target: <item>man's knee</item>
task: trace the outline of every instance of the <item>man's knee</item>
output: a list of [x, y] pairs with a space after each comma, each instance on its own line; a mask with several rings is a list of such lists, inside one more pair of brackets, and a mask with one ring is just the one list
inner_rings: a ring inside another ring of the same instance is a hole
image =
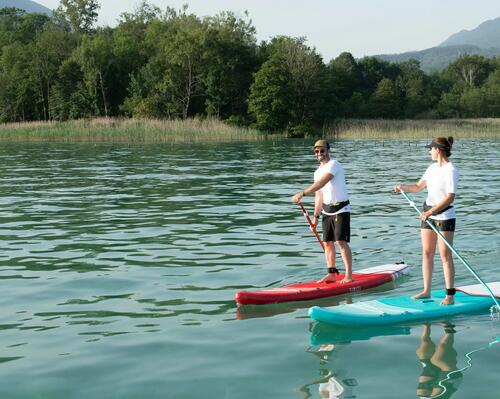
[[338, 246], [340, 250], [345, 250], [349, 248], [348, 243], [345, 241], [336, 241], [336, 243]]

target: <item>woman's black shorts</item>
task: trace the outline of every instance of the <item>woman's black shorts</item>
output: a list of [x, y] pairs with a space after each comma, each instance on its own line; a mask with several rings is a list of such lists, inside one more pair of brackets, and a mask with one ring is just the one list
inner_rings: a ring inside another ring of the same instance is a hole
[[[433, 224], [433, 225], [437, 230], [442, 232], [445, 231], [455, 231], [456, 219], [438, 220], [428, 218], [429, 222]], [[421, 225], [421, 229], [431, 229], [431, 228], [426, 221], [422, 221]]]
[[343, 241], [350, 242], [350, 212], [344, 212], [335, 215], [331, 215], [331, 216], [323, 214], [322, 224], [323, 232], [323, 241], [327, 242], [330, 241]]

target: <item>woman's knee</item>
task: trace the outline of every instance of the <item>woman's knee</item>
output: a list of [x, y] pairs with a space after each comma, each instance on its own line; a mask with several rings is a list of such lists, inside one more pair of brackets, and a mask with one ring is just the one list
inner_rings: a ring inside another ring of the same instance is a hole
[[428, 259], [433, 259], [435, 255], [435, 248], [428, 248], [424, 247], [422, 250], [422, 254], [423, 258]]

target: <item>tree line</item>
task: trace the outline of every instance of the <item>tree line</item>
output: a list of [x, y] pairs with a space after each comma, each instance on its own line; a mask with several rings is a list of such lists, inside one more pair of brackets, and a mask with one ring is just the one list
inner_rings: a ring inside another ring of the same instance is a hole
[[96, 27], [99, 7], [98, 0], [62, 0], [52, 16], [30, 13], [14, 8], [0, 9], [0, 122], [64, 120], [95, 117], [180, 118], [217, 118], [231, 124], [254, 127], [267, 132], [286, 132], [291, 136], [299, 136], [323, 129], [337, 120], [347, 118], [429, 119], [452, 118], [500, 117], [500, 59], [466, 54], [440, 71], [425, 74], [416, 60], [392, 64], [369, 56], [358, 60], [346, 52], [325, 63], [320, 54], [302, 38], [280, 36], [258, 43], [255, 29], [248, 15], [240, 16], [227, 12], [203, 18], [189, 12], [187, 7], [162, 10], [146, 2], [141, 3], [134, 12], [121, 14], [116, 27]]

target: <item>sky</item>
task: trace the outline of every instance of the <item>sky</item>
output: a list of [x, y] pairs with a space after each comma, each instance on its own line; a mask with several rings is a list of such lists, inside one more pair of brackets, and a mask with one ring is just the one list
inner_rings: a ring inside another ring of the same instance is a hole
[[[164, 9], [168, 6], [178, 9], [184, 4], [188, 4], [188, 10], [200, 17], [214, 15], [222, 11], [232, 11], [241, 17], [247, 10], [257, 33], [257, 40], [262, 41], [280, 35], [296, 37], [305, 37], [309, 46], [314, 47], [323, 57], [326, 63], [346, 50], [358, 58], [371, 55], [400, 53], [408, 51], [417, 51], [436, 46], [458, 31], [474, 29], [484, 21], [500, 17], [500, 0], [319, 0], [149, 0], [148, 2]], [[141, 0], [100, 0], [100, 5], [98, 25], [116, 26], [120, 14], [124, 12], [134, 12]], [[60, 0], [34, 0], [52, 10], [58, 6]]]

